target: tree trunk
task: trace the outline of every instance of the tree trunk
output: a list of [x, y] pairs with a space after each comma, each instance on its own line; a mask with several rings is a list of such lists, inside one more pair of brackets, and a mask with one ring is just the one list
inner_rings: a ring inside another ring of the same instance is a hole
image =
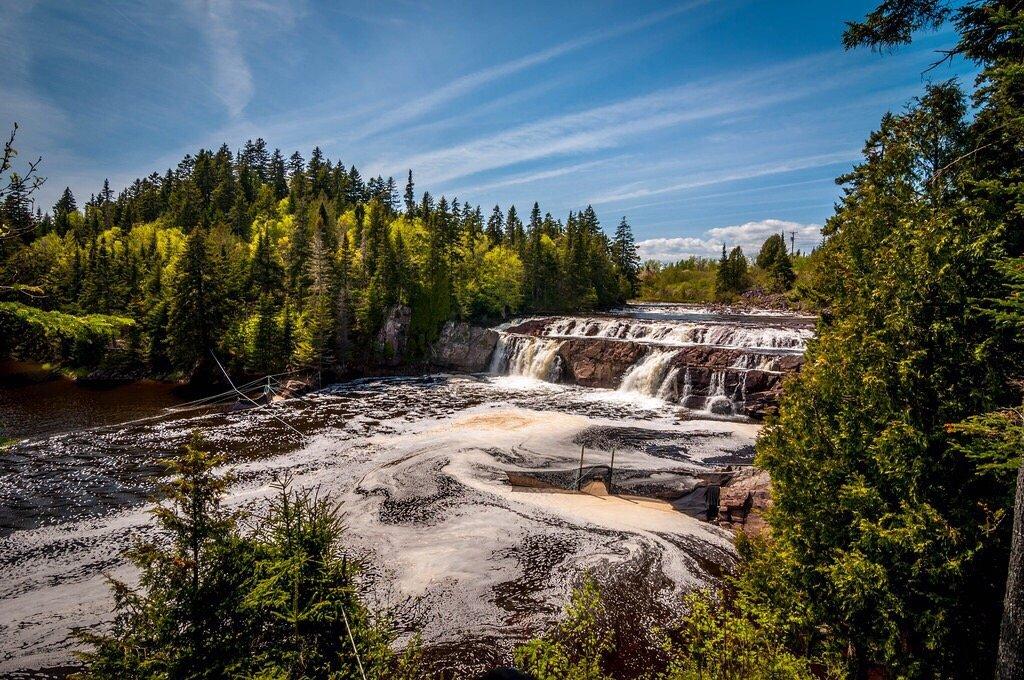
[[1018, 475], [1015, 499], [1011, 549], [997, 663], [997, 679], [1002, 680], [1011, 680], [1024, 678], [1024, 459]]

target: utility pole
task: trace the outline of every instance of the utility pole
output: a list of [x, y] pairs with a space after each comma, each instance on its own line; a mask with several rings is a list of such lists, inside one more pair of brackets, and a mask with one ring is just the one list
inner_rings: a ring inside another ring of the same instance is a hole
[[795, 234], [796, 234], [795, 230], [790, 232], [791, 240], [791, 256], [795, 255]]

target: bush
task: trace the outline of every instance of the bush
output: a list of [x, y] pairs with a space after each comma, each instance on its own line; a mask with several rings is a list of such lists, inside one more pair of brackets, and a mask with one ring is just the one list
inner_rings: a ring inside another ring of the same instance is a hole
[[229, 480], [213, 472], [222, 460], [201, 450], [201, 442], [193, 441], [170, 464], [174, 479], [167, 487], [168, 499], [153, 510], [161, 536], [137, 546], [128, 554], [141, 574], [137, 590], [114, 580], [115, 620], [108, 634], [79, 633], [93, 649], [80, 655], [87, 667], [80, 677], [88, 679], [220, 678], [225, 677], [293, 678], [357, 677], [398, 679], [415, 677], [419, 649], [415, 643], [401, 656], [390, 649], [396, 637], [384, 618], [368, 609], [359, 595], [356, 578], [359, 569], [339, 547], [342, 529], [336, 504], [313, 491], [292, 491], [286, 479], [277, 484], [278, 493], [267, 513], [246, 519], [252, 530], [242, 532], [242, 517], [223, 508], [221, 501]]

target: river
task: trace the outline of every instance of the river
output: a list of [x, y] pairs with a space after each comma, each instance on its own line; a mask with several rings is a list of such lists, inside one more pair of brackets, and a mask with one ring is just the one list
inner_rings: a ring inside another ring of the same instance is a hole
[[[421, 632], [434, 673], [464, 676], [508, 659], [514, 645], [542, 630], [557, 615], [578, 578], [588, 570], [619, 596], [624, 615], [649, 629], [673, 611], [683, 591], [716, 581], [733, 563], [731, 533], [670, 505], [700, 485], [702, 476], [728, 465], [750, 464], [759, 423], [746, 417], [746, 399], [783, 372], [780, 363], [800, 354], [810, 336], [810, 320], [767, 314], [729, 314], [689, 307], [656, 304], [591, 318], [557, 317], [504, 326], [486, 372], [354, 380], [264, 407], [239, 410], [182, 407], [183, 397], [155, 384], [128, 386], [113, 399], [82, 400], [65, 392], [81, 388], [51, 385], [33, 395], [29, 387], [0, 383], [0, 418], [17, 424], [20, 442], [0, 452], [0, 567], [7, 576], [0, 585], [0, 675], [32, 668], [39, 678], [70, 663], [72, 626], [98, 626], [110, 618], [110, 595], [104, 573], [131, 580], [134, 575], [121, 554], [150, 528], [146, 508], [162, 470], [159, 460], [199, 430], [213, 449], [228, 455], [235, 480], [227, 502], [241, 508], [263, 504], [276, 477], [287, 472], [299, 486], [318, 486], [343, 504], [347, 549], [367, 562], [366, 585], [372, 603], [388, 611], [403, 630]], [[512, 486], [509, 473], [522, 473], [560, 485], [579, 468], [582, 447], [585, 467], [614, 463], [612, 496]], [[597, 342], [607, 343], [623, 362], [618, 374], [591, 375]], [[695, 350], [712, 351], [709, 366], [684, 366]], [[44, 418], [45, 427], [24, 416], [53, 408], [72, 412]]]

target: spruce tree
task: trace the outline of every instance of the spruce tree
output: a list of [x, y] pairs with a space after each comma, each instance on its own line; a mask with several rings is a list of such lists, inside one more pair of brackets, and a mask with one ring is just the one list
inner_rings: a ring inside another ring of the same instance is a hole
[[415, 195], [412, 170], [408, 170], [408, 180], [405, 188], [404, 199], [406, 212], [406, 216], [409, 218], [415, 217], [416, 208]]
[[222, 326], [223, 312], [222, 278], [223, 272], [217, 271], [209, 252], [206, 231], [198, 229], [189, 234], [177, 265], [176, 273], [171, 289], [167, 331], [172, 359], [179, 370], [187, 373], [210, 362], [209, 353], [217, 347]]
[[628, 296], [636, 295], [639, 277], [640, 259], [631, 228], [624, 215], [616, 230], [612, 246], [612, 257], [618, 271], [628, 284]]
[[487, 223], [486, 233], [492, 247], [499, 245], [503, 242], [504, 228], [504, 216], [499, 206], [495, 205]]

